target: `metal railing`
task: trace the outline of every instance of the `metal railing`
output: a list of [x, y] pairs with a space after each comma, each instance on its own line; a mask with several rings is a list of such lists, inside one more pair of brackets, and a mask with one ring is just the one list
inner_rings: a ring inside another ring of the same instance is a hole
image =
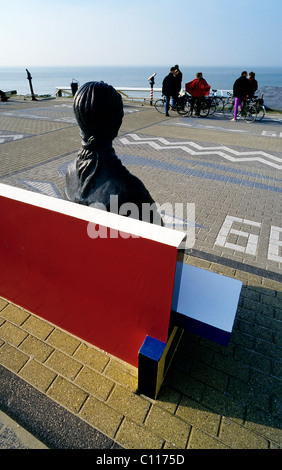
[[[152, 91], [150, 87], [123, 87], [115, 86], [114, 88], [121, 94], [124, 100], [141, 101], [151, 101], [151, 91]], [[72, 91], [70, 86], [58, 86], [55, 93], [56, 97], [72, 96]], [[154, 97], [154, 101], [162, 96], [162, 88], [154, 87], [153, 90]], [[228, 95], [228, 93], [233, 92], [230, 90], [217, 90], [216, 93], [217, 96], [221, 96], [223, 97]]]
[[[123, 87], [115, 86], [114, 88], [122, 95], [125, 100], [142, 100], [146, 101], [150, 99], [151, 88], [147, 87]], [[72, 91], [70, 86], [57, 86], [55, 93], [56, 97], [72, 96]], [[154, 93], [159, 97], [161, 96], [162, 88], [156, 88], [152, 89]]]

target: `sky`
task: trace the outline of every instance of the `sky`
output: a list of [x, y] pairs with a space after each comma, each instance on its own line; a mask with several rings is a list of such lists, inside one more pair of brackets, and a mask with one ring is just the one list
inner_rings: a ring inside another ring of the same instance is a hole
[[110, 0], [0, 0], [1, 21], [0, 36], [0, 66], [48, 66], [143, 65], [151, 65], [162, 66], [176, 62], [182, 66], [196, 65], [215, 66], [234, 66], [250, 63], [263, 66], [282, 66], [282, 0]]

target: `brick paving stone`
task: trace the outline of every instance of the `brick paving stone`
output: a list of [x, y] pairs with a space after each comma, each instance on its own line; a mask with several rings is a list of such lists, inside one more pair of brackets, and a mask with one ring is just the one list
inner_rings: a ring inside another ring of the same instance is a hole
[[144, 421], [150, 407], [150, 403], [145, 399], [129, 391], [123, 387], [116, 385], [112, 391], [109, 398], [108, 397], [107, 403], [113, 408], [121, 412], [126, 416], [130, 418], [139, 424], [143, 424]]
[[18, 327], [7, 321], [0, 326], [0, 336], [1, 338], [15, 346], [19, 346], [22, 341], [27, 337], [27, 333], [22, 330]]
[[262, 436], [266, 439], [278, 445], [278, 446], [282, 446], [282, 434], [281, 423], [278, 418], [276, 418], [269, 414], [257, 410], [249, 409], [247, 411], [245, 426], [249, 429]]
[[29, 356], [25, 354], [9, 344], [4, 344], [0, 349], [0, 364], [6, 367], [12, 371], [16, 373], [18, 373], [25, 363], [29, 360]]
[[169, 387], [164, 383], [161, 388], [159, 392], [158, 398], [158, 402], [159, 406], [172, 414], [176, 413], [175, 412], [182, 395], [180, 392], [170, 387]]
[[64, 377], [57, 376], [48, 389], [47, 395], [55, 400], [59, 403], [64, 406], [71, 411], [77, 413], [88, 396], [86, 392], [74, 384], [63, 378]]
[[233, 357], [227, 357], [219, 353], [215, 353], [213, 361], [213, 366], [215, 369], [223, 371], [226, 375], [234, 377], [244, 381], [248, 380], [250, 372], [249, 366], [241, 363], [239, 367], [239, 362], [234, 360]]
[[84, 366], [80, 371], [75, 380], [76, 385], [81, 387], [102, 400], [106, 400], [114, 386], [114, 382], [108, 378], [91, 369], [87, 366]]
[[268, 440], [244, 427], [234, 422], [227, 418], [223, 418], [223, 421], [219, 437], [222, 441], [228, 443], [232, 443], [232, 448], [237, 449], [265, 449], [269, 448]]
[[195, 362], [191, 368], [190, 375], [191, 373], [191, 377], [194, 377], [201, 382], [212, 386], [215, 388], [223, 391], [227, 389], [228, 381], [228, 375], [220, 371], [200, 363]]
[[[280, 424], [282, 420], [282, 408], [281, 399], [281, 395], [279, 396], [272, 397], [271, 407], [272, 411], [272, 414], [280, 420]], [[281, 428], [281, 423], [280, 426]]]
[[164, 439], [147, 428], [145, 428], [130, 420], [125, 418], [122, 423], [120, 428], [116, 436], [117, 441], [127, 449], [161, 449], [164, 443]]
[[197, 380], [190, 376], [190, 374], [182, 370], [181, 368], [177, 369], [178, 364], [175, 360], [173, 366], [169, 370], [165, 379], [165, 384], [166, 384], [176, 389], [182, 393], [187, 394], [191, 398], [197, 401], [200, 401], [204, 393], [205, 385], [201, 382]]
[[26, 380], [29, 383], [34, 386], [39, 390], [43, 392], [46, 392], [56, 377], [56, 373], [55, 373], [45, 366], [38, 362], [34, 360], [29, 360], [24, 366], [19, 373], [19, 376]]
[[186, 421], [195, 428], [203, 428], [209, 434], [216, 437], [218, 433], [220, 422], [220, 416], [204, 406], [192, 400], [185, 396], [183, 396], [176, 411], [176, 415]]
[[46, 365], [59, 374], [70, 380], [74, 380], [77, 375], [82, 367], [82, 364], [71, 357], [70, 357], [58, 350], [54, 350], [54, 351], [48, 358], [45, 363]]
[[50, 355], [54, 350], [54, 348], [41, 340], [31, 335], [28, 335], [24, 341], [23, 341], [19, 347], [20, 350], [28, 354], [33, 358], [40, 362], [44, 362]]
[[225, 392], [221, 392], [210, 387], [206, 387], [202, 402], [201, 402], [206, 408], [211, 410], [219, 416], [231, 417], [233, 421], [235, 421], [240, 424], [244, 424], [244, 420], [246, 412], [246, 405], [239, 399], [237, 399], [234, 395]]
[[[256, 368], [266, 373], [270, 373], [271, 370], [272, 362], [270, 358], [264, 356], [264, 355], [254, 351], [251, 348], [254, 345], [249, 343], [250, 348], [243, 347], [237, 346], [236, 347], [235, 355], [235, 359], [239, 361], [242, 361], [243, 363]], [[252, 342], [252, 338], [251, 336], [251, 340]]]
[[51, 333], [48, 337], [47, 342], [53, 346], [68, 354], [72, 355], [76, 350], [80, 344], [80, 340], [56, 328]]
[[110, 437], [114, 437], [123, 419], [123, 414], [112, 408], [106, 404], [94, 397], [89, 397], [81, 409], [79, 415], [89, 423], [94, 425], [98, 429], [102, 432], [106, 433]]
[[191, 429], [191, 425], [186, 422], [182, 420], [177, 418], [159, 407], [153, 405], [150, 410], [148, 415], [146, 419], [146, 427], [157, 435], [164, 437], [168, 441], [172, 443], [181, 448], [185, 448], [187, 443], [189, 434]]
[[231, 447], [221, 441], [213, 436], [211, 436], [205, 432], [199, 429], [195, 428], [196, 429], [193, 428], [191, 435], [189, 440], [188, 449], [230, 449]]
[[100, 372], [104, 372], [103, 371], [110, 360], [110, 357], [103, 352], [94, 347], [90, 347], [83, 343], [81, 343], [76, 351], [74, 352], [73, 357], [77, 359], [82, 362], [86, 365], [95, 369]]
[[113, 359], [111, 359], [104, 371], [104, 375], [115, 381], [134, 392], [137, 388], [138, 384], [137, 369], [132, 366], [120, 362]]
[[8, 303], [8, 302], [3, 299], [0, 298], [0, 311], [9, 304]]
[[30, 315], [29, 313], [22, 309], [18, 307], [11, 304], [9, 304], [8, 306], [1, 311], [1, 316], [6, 319], [17, 325], [21, 325]]
[[244, 404], [249, 405], [253, 405], [259, 409], [267, 411], [270, 411], [270, 399], [269, 395], [262, 390], [252, 386], [247, 382], [240, 381], [234, 378], [230, 378], [230, 383], [228, 387], [228, 392], [232, 394], [236, 398], [241, 400]]
[[50, 333], [54, 330], [54, 326], [33, 315], [32, 315], [23, 323], [22, 328], [26, 331], [32, 334], [38, 338], [44, 340], [45, 340]]

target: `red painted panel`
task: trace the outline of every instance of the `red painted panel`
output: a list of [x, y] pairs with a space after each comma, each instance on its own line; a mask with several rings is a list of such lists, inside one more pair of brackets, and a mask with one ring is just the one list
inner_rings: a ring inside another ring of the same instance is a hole
[[0, 295], [41, 317], [137, 367], [138, 352], [147, 334], [166, 343], [167, 339], [177, 253], [175, 247], [142, 238], [123, 238], [119, 233], [117, 238], [90, 238], [87, 234], [87, 221], [4, 197], [0, 197]]

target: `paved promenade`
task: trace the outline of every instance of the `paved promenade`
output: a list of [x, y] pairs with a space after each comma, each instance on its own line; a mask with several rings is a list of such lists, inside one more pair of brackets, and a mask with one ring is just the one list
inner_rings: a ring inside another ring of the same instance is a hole
[[[195, 203], [196, 240], [193, 247], [186, 250], [185, 262], [241, 280], [243, 287], [230, 344], [226, 347], [185, 332], [157, 401], [137, 394], [137, 370], [11, 303], [0, 298], [0, 448], [59, 448], [184, 450], [193, 449], [278, 449], [282, 447], [281, 359], [282, 291], [282, 114], [267, 114], [263, 121], [252, 123], [227, 121], [219, 114], [203, 119], [180, 116], [173, 112], [169, 118], [159, 114], [153, 107], [130, 103], [124, 106], [125, 114], [119, 135], [114, 142], [116, 153], [128, 168], [141, 179], [159, 204]], [[16, 98], [0, 104], [0, 183], [34, 191], [57, 198], [63, 198], [67, 165], [74, 159], [80, 146], [79, 130], [72, 112], [72, 98], [63, 98], [34, 102]], [[189, 221], [189, 214], [183, 213], [183, 219]]]

